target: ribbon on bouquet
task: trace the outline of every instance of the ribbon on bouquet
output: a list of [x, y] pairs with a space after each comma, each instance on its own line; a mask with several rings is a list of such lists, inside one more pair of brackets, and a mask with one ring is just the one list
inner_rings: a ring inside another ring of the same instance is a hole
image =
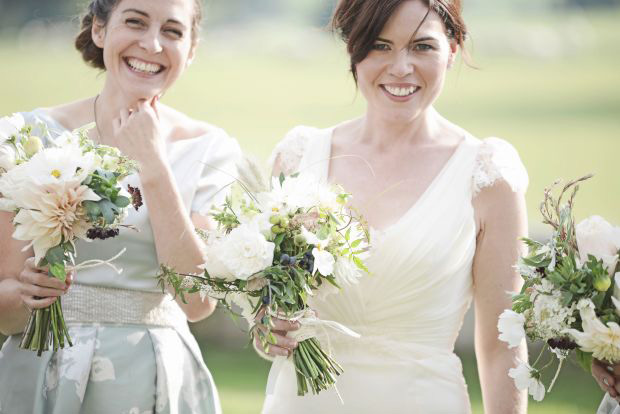
[[[340, 323], [333, 321], [320, 319], [312, 309], [308, 308], [294, 314], [290, 317], [285, 317], [281, 314], [272, 313], [270, 310], [267, 311], [270, 316], [292, 322], [297, 322], [301, 325], [299, 330], [287, 332], [287, 336], [298, 342], [315, 337], [320, 330], [324, 335], [327, 341], [327, 352], [331, 357], [332, 351], [331, 343], [329, 338], [328, 327], [338, 333], [358, 339], [361, 335]], [[293, 363], [288, 357], [280, 356], [276, 356], [273, 362], [268, 378], [266, 390], [266, 395], [273, 395], [278, 377], [287, 364], [292, 365]], [[343, 401], [335, 384], [334, 388], [339, 399], [343, 404]]]
[[87, 260], [77, 265], [73, 266], [70, 266], [66, 269], [69, 271], [76, 271], [84, 269], [92, 268], [97, 267], [102, 265], [106, 265], [113, 269], [117, 274], [121, 273], [123, 269], [119, 269], [114, 265], [111, 262], [115, 260], [125, 253], [126, 249], [124, 247], [121, 251], [111, 258], [107, 260], [103, 260], [97, 259]]

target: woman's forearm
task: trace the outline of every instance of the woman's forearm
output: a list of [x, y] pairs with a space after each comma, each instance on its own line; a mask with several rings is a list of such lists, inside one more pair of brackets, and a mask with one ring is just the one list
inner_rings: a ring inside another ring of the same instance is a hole
[[29, 315], [28, 311], [23, 304], [19, 294], [19, 283], [16, 279], [10, 278], [0, 280], [0, 333], [4, 335], [12, 335], [22, 332], [26, 324]]
[[503, 343], [476, 347], [476, 356], [483, 398], [484, 410], [485, 414], [527, 414], [527, 393], [516, 388], [514, 381], [508, 374], [510, 368], [514, 368], [517, 364], [517, 359], [527, 362], [527, 350], [525, 344], [509, 350]]
[[[202, 242], [198, 236], [175, 183], [173, 174], [167, 163], [163, 161], [155, 161], [140, 173], [143, 195], [149, 210], [149, 217], [154, 237], [159, 263], [172, 267], [177, 271], [183, 273], [193, 273], [200, 272], [198, 266], [203, 263]], [[200, 320], [212, 313], [215, 306], [215, 301], [211, 300], [202, 301], [198, 294], [186, 296], [188, 304], [179, 303], [190, 321]]]

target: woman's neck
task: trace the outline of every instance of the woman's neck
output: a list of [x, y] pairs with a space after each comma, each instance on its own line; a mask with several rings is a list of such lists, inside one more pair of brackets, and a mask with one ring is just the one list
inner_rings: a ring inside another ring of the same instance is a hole
[[405, 120], [386, 117], [376, 112], [369, 109], [361, 121], [359, 137], [360, 141], [365, 144], [375, 146], [378, 151], [384, 150], [390, 148], [414, 145], [424, 145], [435, 140], [440, 129], [441, 117], [437, 111], [431, 107], [417, 117]]

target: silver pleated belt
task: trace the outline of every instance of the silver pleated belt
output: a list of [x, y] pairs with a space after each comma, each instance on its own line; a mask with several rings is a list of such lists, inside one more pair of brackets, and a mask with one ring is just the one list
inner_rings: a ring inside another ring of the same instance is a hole
[[73, 283], [66, 295], [62, 296], [62, 306], [65, 320], [68, 324], [81, 323], [105, 323], [147, 325], [170, 327], [180, 327], [187, 326], [186, 317], [184, 313], [171, 295], [159, 293], [85, 285]]

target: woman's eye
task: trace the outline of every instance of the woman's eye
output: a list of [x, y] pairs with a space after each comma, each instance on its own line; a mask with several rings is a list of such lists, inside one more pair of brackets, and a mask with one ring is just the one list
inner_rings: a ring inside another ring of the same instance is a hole
[[126, 22], [127, 25], [133, 27], [141, 27], [144, 25], [142, 21], [138, 19], [136, 19], [130, 18], [132, 19], [127, 19]]
[[177, 29], [166, 29], [165, 32], [168, 33], [177, 38], [182, 38], [184, 33]]
[[386, 51], [390, 50], [389, 45], [382, 43], [376, 43], [378, 44], [374, 44], [372, 47], [373, 50], [382, 51]]
[[420, 51], [425, 51], [434, 50], [434, 48], [432, 45], [421, 43], [419, 43], [413, 46], [414, 51], [415, 50]]

